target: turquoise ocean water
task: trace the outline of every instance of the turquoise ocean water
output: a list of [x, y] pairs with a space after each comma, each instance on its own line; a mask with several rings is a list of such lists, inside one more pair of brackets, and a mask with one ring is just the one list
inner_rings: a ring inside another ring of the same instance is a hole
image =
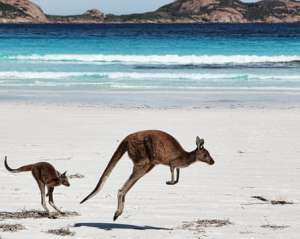
[[0, 98], [24, 96], [24, 92], [36, 94], [40, 97], [59, 92], [63, 95], [72, 94], [73, 99], [77, 95], [98, 95], [113, 91], [114, 97], [123, 92], [131, 93], [150, 92], [186, 93], [191, 92], [228, 92], [253, 91], [270, 93], [286, 91], [293, 92], [300, 92], [300, 24], [279, 25], [249, 24], [245, 25], [209, 24], [196, 24], [194, 25], [0, 25]]

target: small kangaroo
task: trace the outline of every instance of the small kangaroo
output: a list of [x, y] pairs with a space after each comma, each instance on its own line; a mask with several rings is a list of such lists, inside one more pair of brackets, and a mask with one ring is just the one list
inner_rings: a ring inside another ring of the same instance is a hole
[[[118, 206], [113, 218], [114, 222], [122, 213], [124, 208], [125, 197], [127, 193], [137, 181], [147, 173], [155, 166], [160, 164], [165, 165], [170, 167], [171, 175], [171, 180], [166, 182], [169, 185], [175, 185], [179, 180], [179, 168], [183, 168], [188, 166], [195, 162], [200, 161], [204, 162], [210, 165], [214, 165], [214, 161], [207, 150], [203, 147], [205, 141], [197, 136], [196, 141], [197, 148], [191, 152], [185, 151], [174, 137], [162, 131], [156, 130], [148, 130], [144, 131], [140, 131], [129, 135], [121, 142], [104, 171], [95, 189], [79, 203], [82, 203], [94, 196], [100, 191], [104, 183], [117, 163], [126, 151], [134, 164], [132, 173], [118, 193]], [[174, 171], [176, 168], [176, 181], [174, 178]]]
[[[56, 187], [62, 185], [69, 187], [70, 185], [65, 171], [62, 175], [50, 164], [46, 162], [41, 162], [20, 167], [21, 168], [14, 169], [10, 168], [7, 163], [7, 156], [5, 156], [4, 164], [7, 170], [13, 173], [25, 172], [26, 171], [31, 171], [33, 176], [35, 179], [39, 187], [41, 194], [41, 203], [43, 207], [50, 217], [51, 217], [51, 215], [46, 205], [45, 198], [45, 196], [49, 196], [49, 203], [55, 210], [61, 214], [65, 214], [57, 208], [54, 203], [53, 196], [54, 187]], [[47, 195], [45, 195], [45, 186], [46, 186], [48, 190]]]

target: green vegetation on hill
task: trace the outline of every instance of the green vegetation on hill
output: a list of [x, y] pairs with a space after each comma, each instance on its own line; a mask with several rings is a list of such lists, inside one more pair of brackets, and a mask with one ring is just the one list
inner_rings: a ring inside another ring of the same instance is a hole
[[8, 4], [7, 4], [0, 2], [0, 17], [5, 17], [9, 16], [14, 17], [20, 15], [25, 15], [24, 12], [23, 12], [18, 8], [12, 5]]

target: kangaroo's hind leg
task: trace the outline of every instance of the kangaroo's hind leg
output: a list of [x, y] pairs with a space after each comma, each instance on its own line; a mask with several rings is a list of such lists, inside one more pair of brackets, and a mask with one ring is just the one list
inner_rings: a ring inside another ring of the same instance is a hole
[[118, 193], [118, 207], [114, 215], [113, 221], [114, 220], [115, 221], [122, 213], [124, 208], [125, 198], [125, 197], [127, 193], [138, 180], [142, 177], [154, 167], [154, 165], [147, 165], [142, 167], [140, 166], [134, 166], [133, 171], [129, 178], [125, 183]]
[[54, 189], [54, 187], [48, 187], [48, 188], [49, 204], [59, 213], [63, 215], [65, 214], [65, 213], [59, 210], [54, 203], [53, 195]]

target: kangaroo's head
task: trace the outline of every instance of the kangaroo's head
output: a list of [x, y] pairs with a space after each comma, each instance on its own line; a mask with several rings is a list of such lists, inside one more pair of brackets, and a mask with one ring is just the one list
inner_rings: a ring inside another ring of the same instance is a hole
[[62, 185], [69, 187], [70, 185], [68, 178], [66, 175], [67, 172], [65, 171], [64, 173], [60, 175], [60, 181]]
[[196, 142], [197, 147], [196, 152], [196, 160], [199, 161], [204, 162], [210, 165], [212, 165], [214, 164], [214, 160], [213, 159], [210, 155], [210, 154], [204, 147], [204, 139], [200, 139], [197, 135]]

